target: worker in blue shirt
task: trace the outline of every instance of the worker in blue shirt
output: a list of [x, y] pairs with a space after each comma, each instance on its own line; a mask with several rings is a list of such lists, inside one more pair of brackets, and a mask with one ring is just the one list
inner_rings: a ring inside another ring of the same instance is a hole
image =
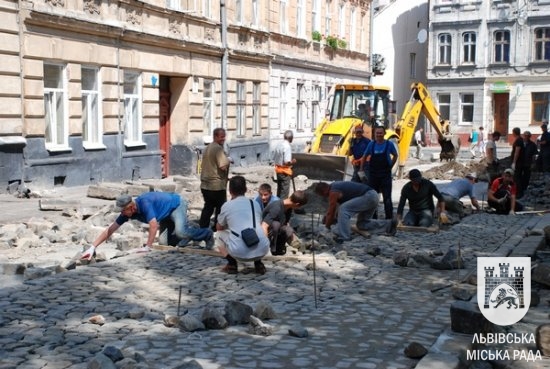
[[81, 258], [90, 260], [94, 256], [96, 248], [105, 241], [123, 224], [131, 219], [149, 224], [147, 241], [141, 251], [149, 251], [159, 230], [159, 244], [178, 246], [185, 246], [190, 241], [206, 241], [206, 248], [211, 248], [214, 242], [213, 233], [209, 228], [190, 227], [188, 223], [187, 214], [188, 202], [184, 197], [176, 193], [154, 192], [146, 192], [134, 199], [129, 195], [122, 195], [116, 198], [116, 209], [121, 213], [112, 224], [102, 232], [87, 250], [83, 253]]

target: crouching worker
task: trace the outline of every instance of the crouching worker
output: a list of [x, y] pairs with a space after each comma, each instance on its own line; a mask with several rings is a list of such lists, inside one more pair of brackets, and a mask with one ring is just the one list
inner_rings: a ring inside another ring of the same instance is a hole
[[514, 176], [514, 170], [510, 168], [505, 170], [500, 178], [496, 178], [492, 183], [488, 191], [488, 205], [496, 210], [496, 214], [507, 214], [514, 215], [516, 211], [520, 211], [523, 210], [523, 205], [516, 201], [516, 194], [517, 188], [513, 178]]
[[324, 224], [329, 231], [337, 218], [337, 223], [332, 231], [336, 236], [335, 241], [339, 243], [345, 241], [351, 240], [351, 226], [350, 224], [352, 216], [357, 215], [356, 225], [358, 229], [368, 231], [374, 233], [380, 233], [384, 232], [390, 235], [394, 235], [396, 230], [396, 221], [392, 219], [386, 220], [379, 220], [371, 219], [378, 205], [379, 200], [378, 193], [368, 185], [360, 183], [348, 181], [336, 181], [330, 184], [323, 182], [318, 183], [315, 188], [315, 193], [323, 197], [328, 197], [328, 209], [325, 217]]
[[[229, 181], [229, 191], [231, 200], [225, 203], [221, 208], [216, 227], [218, 231], [219, 248], [219, 252], [226, 258], [227, 262], [222, 271], [229, 274], [236, 274], [238, 270], [237, 260], [246, 261], [254, 261], [255, 271], [258, 274], [265, 274], [266, 270], [264, 265], [261, 260], [269, 251], [269, 240], [264, 233], [261, 225], [262, 221], [260, 206], [254, 201], [245, 196], [247, 190], [245, 177], [239, 176], [234, 176]], [[250, 239], [246, 236], [252, 235]]]
[[90, 260], [94, 256], [96, 248], [105, 241], [123, 224], [129, 220], [138, 220], [149, 225], [147, 241], [141, 251], [149, 251], [155, 239], [157, 233], [160, 229], [159, 240], [160, 244], [176, 246], [185, 246], [190, 241], [205, 241], [207, 248], [212, 248], [214, 240], [212, 231], [207, 228], [189, 227], [187, 215], [188, 202], [184, 197], [176, 193], [156, 192], [146, 192], [134, 199], [129, 195], [122, 195], [116, 198], [116, 209], [120, 214], [113, 223], [100, 234], [89, 248], [82, 254], [81, 258]]
[[306, 204], [308, 200], [306, 192], [299, 190], [292, 193], [290, 197], [270, 203], [263, 211], [262, 216], [262, 227], [265, 233], [268, 237], [270, 241], [270, 246], [272, 255], [284, 255], [286, 252], [286, 244], [292, 244], [293, 241], [298, 241], [293, 228], [289, 224], [290, 219], [294, 210]]
[[462, 178], [453, 180], [440, 190], [445, 202], [445, 209], [450, 212], [455, 213], [462, 219], [464, 216], [464, 207], [460, 199], [465, 196], [469, 196], [472, 206], [477, 210], [481, 209], [478, 202], [474, 195], [474, 185], [477, 181], [477, 177], [476, 173], [471, 173]]
[[[423, 178], [421, 172], [417, 169], [412, 169], [409, 173], [409, 177], [410, 181], [404, 185], [402, 189], [397, 211], [397, 217], [398, 221], [406, 226], [413, 226], [428, 227], [432, 226], [434, 219], [434, 212], [435, 208], [432, 197], [436, 197], [438, 201], [438, 209], [441, 223], [449, 223], [447, 214], [445, 212], [445, 202], [443, 197], [433, 182], [427, 179]], [[402, 217], [405, 205], [408, 199], [409, 210], [404, 219]]]

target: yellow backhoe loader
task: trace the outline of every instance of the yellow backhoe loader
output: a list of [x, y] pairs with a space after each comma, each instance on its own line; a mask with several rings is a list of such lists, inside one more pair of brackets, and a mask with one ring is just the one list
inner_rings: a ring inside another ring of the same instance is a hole
[[329, 99], [329, 107], [326, 117], [316, 128], [313, 139], [308, 144], [304, 153], [292, 153], [297, 162], [293, 167], [294, 176], [302, 174], [311, 179], [326, 180], [343, 180], [351, 178], [353, 170], [349, 157], [350, 151], [350, 145], [354, 129], [358, 125], [363, 125], [365, 137], [372, 138], [372, 126], [383, 125], [386, 129], [385, 138], [397, 144], [399, 156], [394, 172], [401, 176], [408, 156], [411, 143], [420, 114], [424, 114], [437, 133], [439, 142], [442, 148], [440, 156], [441, 160], [451, 160], [455, 158], [460, 147], [460, 141], [458, 136], [451, 135], [449, 122], [438, 119], [440, 115], [424, 85], [420, 83], [413, 83], [411, 87], [411, 97], [405, 107], [400, 119], [394, 125], [395, 113], [391, 111], [394, 104], [389, 97], [390, 89], [386, 87], [358, 84], [336, 84]]
[[440, 156], [440, 160], [455, 160], [460, 148], [460, 137], [452, 134], [450, 130], [450, 121], [442, 119], [426, 87], [421, 83], [413, 83], [411, 86], [411, 95], [409, 100], [406, 104], [403, 112], [395, 127], [395, 131], [398, 136], [399, 157], [398, 162], [399, 167], [398, 176], [402, 177], [404, 167], [408, 157], [411, 143], [420, 115], [423, 114], [427, 119], [436, 132], [441, 149]]
[[[371, 131], [372, 125], [379, 125], [390, 126], [390, 110], [389, 88], [360, 84], [336, 84], [329, 97], [329, 106], [324, 119], [316, 128], [313, 139], [308, 144], [304, 153], [292, 153], [297, 162], [293, 167], [294, 176], [302, 174], [311, 179], [334, 180], [340, 180], [344, 179], [353, 172], [348, 156], [354, 129], [357, 125], [363, 125], [364, 135], [369, 138], [373, 137]], [[386, 133], [388, 138], [395, 135], [394, 131]]]

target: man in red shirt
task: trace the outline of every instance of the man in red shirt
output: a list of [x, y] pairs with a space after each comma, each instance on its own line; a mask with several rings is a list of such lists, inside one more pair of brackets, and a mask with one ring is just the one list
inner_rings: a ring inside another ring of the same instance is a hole
[[520, 211], [524, 208], [516, 199], [517, 188], [513, 178], [514, 176], [514, 169], [508, 168], [503, 173], [501, 177], [497, 178], [492, 182], [488, 192], [488, 202], [489, 206], [495, 209], [497, 214], [507, 214], [514, 215], [516, 211]]

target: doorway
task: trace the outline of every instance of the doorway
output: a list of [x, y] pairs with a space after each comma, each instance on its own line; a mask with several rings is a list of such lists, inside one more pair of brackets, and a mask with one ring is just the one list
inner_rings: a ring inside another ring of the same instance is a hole
[[494, 108], [494, 131], [501, 132], [502, 137], [505, 141], [508, 133], [509, 101], [509, 93], [499, 93], [497, 94], [493, 94]]

